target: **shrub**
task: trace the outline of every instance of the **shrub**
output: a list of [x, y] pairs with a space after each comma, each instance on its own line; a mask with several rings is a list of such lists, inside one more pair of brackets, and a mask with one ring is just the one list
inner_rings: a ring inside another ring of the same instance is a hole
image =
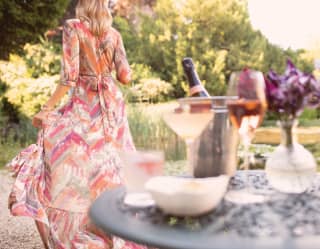
[[147, 65], [144, 64], [134, 63], [131, 65], [132, 73], [132, 83], [135, 84], [139, 83], [142, 79], [158, 77], [158, 75], [152, 71], [151, 67]]
[[131, 87], [121, 87], [121, 89], [124, 94], [126, 99], [130, 102], [141, 102], [156, 103], [164, 101], [169, 99], [171, 95], [173, 89], [170, 83], [163, 81], [159, 77], [156, 73], [152, 71], [151, 67], [144, 64], [135, 63], [131, 65], [132, 72], [132, 82]]
[[43, 76], [36, 79], [25, 77], [18, 78], [10, 82], [10, 87], [5, 95], [10, 103], [17, 107], [20, 112], [28, 117], [32, 117], [36, 113], [38, 112], [40, 108], [47, 100], [54, 90], [56, 85], [60, 78], [58, 74], [54, 76]]
[[131, 88], [133, 98], [139, 102], [157, 103], [163, 101], [168, 100], [170, 93], [172, 90], [172, 86], [168, 83], [164, 81], [159, 78], [148, 78], [140, 80], [140, 83], [136, 84], [132, 87]]
[[[9, 62], [0, 62], [0, 77], [1, 81], [5, 82], [7, 86], [7, 90], [3, 95], [8, 102], [10, 104], [14, 106], [22, 116], [32, 117], [40, 108], [51, 94], [55, 88], [56, 83], [59, 79], [59, 75], [55, 75], [51, 76], [46, 74], [44, 74], [37, 78], [30, 77], [30, 72], [28, 71], [28, 67], [24, 59], [18, 56], [11, 56]], [[14, 115], [14, 113], [7, 113], [10, 115]]]
[[36, 44], [32, 44], [28, 43], [24, 46], [24, 54], [23, 58], [25, 61], [32, 77], [37, 78], [44, 74], [52, 75], [59, 74], [61, 66], [61, 46], [47, 40], [41, 38], [40, 43]]

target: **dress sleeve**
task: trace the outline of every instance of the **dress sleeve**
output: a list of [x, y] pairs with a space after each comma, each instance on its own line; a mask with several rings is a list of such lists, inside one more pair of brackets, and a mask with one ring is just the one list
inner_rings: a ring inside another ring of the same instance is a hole
[[75, 86], [78, 78], [79, 72], [79, 41], [77, 33], [71, 22], [66, 21], [63, 28], [63, 34], [62, 45], [63, 49], [62, 64], [62, 71], [61, 76], [62, 74], [61, 84], [73, 87]]
[[128, 62], [126, 56], [126, 54], [121, 35], [119, 33], [117, 44], [115, 50], [114, 62], [117, 76], [117, 79], [122, 83], [126, 84], [130, 82], [131, 78], [131, 70]]

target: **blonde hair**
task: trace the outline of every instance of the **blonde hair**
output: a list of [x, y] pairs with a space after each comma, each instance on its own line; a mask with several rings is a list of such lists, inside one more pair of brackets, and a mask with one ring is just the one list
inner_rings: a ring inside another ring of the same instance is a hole
[[82, 21], [88, 21], [91, 32], [95, 35], [101, 35], [101, 34], [109, 29], [112, 23], [112, 17], [108, 7], [109, 0], [78, 0], [78, 3], [76, 7], [76, 17]]

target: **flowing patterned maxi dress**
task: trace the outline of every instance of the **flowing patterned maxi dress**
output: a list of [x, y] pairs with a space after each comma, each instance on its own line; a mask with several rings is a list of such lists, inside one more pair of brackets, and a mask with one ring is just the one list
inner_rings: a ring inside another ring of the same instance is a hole
[[39, 133], [38, 144], [43, 144], [44, 153], [39, 153], [39, 146], [32, 145], [23, 151], [9, 164], [12, 168], [17, 167], [17, 161], [22, 158], [24, 153], [30, 155], [30, 150], [35, 152], [24, 163], [17, 174], [12, 190], [17, 200], [11, 208], [11, 213], [15, 215], [32, 217], [40, 224], [45, 224], [48, 231], [46, 236], [49, 248], [60, 249], [78, 248], [97, 249], [104, 248], [139, 249], [144, 247], [122, 239], [105, 235], [91, 223], [87, 215], [89, 206], [101, 192], [121, 184], [120, 163], [116, 149], [135, 150], [127, 120], [124, 101], [121, 93], [111, 77], [111, 72], [115, 68], [117, 79], [121, 82], [126, 82], [130, 72], [121, 36], [115, 29], [111, 28], [99, 37], [92, 35], [86, 24], [77, 19], [71, 19], [66, 21], [63, 32], [63, 79], [61, 84], [73, 87], [73, 92], [69, 102], [59, 110], [50, 114]]

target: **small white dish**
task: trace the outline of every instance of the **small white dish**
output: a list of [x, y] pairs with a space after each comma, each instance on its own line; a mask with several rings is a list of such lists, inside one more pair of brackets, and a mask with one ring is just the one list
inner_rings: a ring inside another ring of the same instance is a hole
[[154, 177], [148, 180], [145, 185], [145, 189], [150, 193], [156, 204], [156, 205], [166, 213], [179, 216], [196, 216], [207, 213], [216, 207], [222, 199], [227, 189], [229, 178], [227, 175], [222, 175], [217, 177], [199, 178], [188, 178], [168, 176], [160, 176]]
[[155, 205], [155, 202], [150, 194], [150, 193], [147, 192], [143, 193], [144, 192], [138, 193], [138, 192], [136, 193], [130, 193], [125, 195], [124, 200], [124, 204], [125, 204], [131, 207], [144, 208], [149, 207]]

